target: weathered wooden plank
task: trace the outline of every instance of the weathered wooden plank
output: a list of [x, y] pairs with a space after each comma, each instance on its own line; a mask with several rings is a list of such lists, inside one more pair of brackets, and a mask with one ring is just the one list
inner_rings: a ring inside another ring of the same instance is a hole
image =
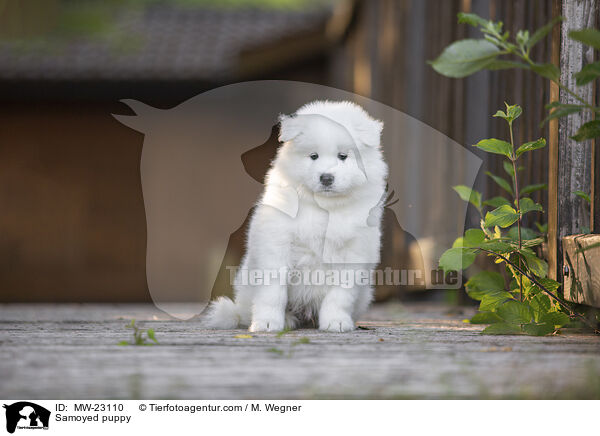
[[[582, 233], [583, 229], [590, 227], [590, 206], [572, 193], [579, 190], [589, 194], [591, 190], [591, 163], [593, 145], [591, 141], [577, 142], [570, 138], [582, 124], [592, 119], [592, 114], [586, 112], [573, 114], [559, 119], [558, 190], [558, 237]], [[593, 50], [567, 37], [570, 30], [594, 27], [596, 21], [597, 5], [596, 0], [564, 0], [562, 14], [565, 18], [562, 28], [560, 60], [561, 72], [561, 83], [575, 92], [579, 97], [588, 102], [594, 102], [594, 89], [593, 82], [585, 86], [576, 86], [574, 74], [589, 62], [593, 62]], [[578, 100], [564, 90], [560, 90], [560, 102], [566, 104], [578, 104]]]
[[[235, 338], [243, 330], [203, 331], [194, 321], [176, 321], [149, 305], [0, 305], [0, 398], [162, 399], [179, 399], [414, 398], [600, 398], [600, 337], [590, 335], [564, 334], [556, 337], [494, 336], [479, 335], [483, 327], [461, 322], [473, 313], [474, 308], [464, 308], [448, 313], [447, 306], [386, 304], [373, 307], [363, 323], [372, 329], [342, 334], [323, 333], [311, 329], [294, 331], [279, 337], [275, 334], [253, 334], [251, 338]], [[154, 327], [160, 345], [151, 347], [117, 346], [117, 342], [129, 338], [132, 332], [123, 326], [133, 317], [142, 328]], [[299, 337], [309, 337], [309, 343], [297, 344]]]
[[564, 297], [569, 301], [596, 307], [600, 307], [600, 235], [575, 235], [563, 238], [563, 246], [565, 273], [564, 282]]
[[[563, 257], [561, 239], [566, 236], [580, 234], [590, 229], [590, 206], [573, 193], [578, 190], [588, 193], [592, 192], [592, 171], [593, 141], [576, 142], [570, 138], [582, 124], [592, 119], [592, 114], [584, 112], [560, 118], [557, 122], [551, 123], [549, 185], [549, 269], [551, 278], [561, 278], [563, 267], [562, 263]], [[561, 5], [561, 13], [565, 18], [561, 26], [560, 43], [560, 82], [575, 92], [577, 96], [585, 101], [593, 103], [595, 91], [593, 84], [577, 87], [574, 75], [586, 64], [593, 61], [594, 53], [590, 48], [568, 38], [569, 31], [589, 27], [594, 27], [597, 20], [597, 5], [595, 0], [562, 0]], [[562, 89], [558, 91], [560, 103], [575, 104], [580, 103], [576, 97]], [[551, 93], [556, 94], [558, 88], [554, 84]], [[557, 44], [555, 32], [552, 43]]]

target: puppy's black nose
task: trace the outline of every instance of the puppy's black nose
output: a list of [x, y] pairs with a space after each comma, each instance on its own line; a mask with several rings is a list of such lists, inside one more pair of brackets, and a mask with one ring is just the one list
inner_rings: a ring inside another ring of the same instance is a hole
[[325, 173], [320, 176], [320, 181], [323, 186], [330, 186], [332, 185], [334, 181], [334, 177], [333, 175], [328, 173]]

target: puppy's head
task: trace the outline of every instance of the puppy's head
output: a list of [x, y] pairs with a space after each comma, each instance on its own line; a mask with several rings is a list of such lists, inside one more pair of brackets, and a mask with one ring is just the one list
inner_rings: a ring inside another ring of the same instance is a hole
[[316, 102], [302, 107], [294, 116], [280, 116], [280, 141], [284, 143], [277, 161], [277, 165], [291, 181], [317, 194], [327, 196], [339, 196], [346, 195], [366, 183], [382, 181], [386, 177], [387, 169], [383, 161], [380, 148], [380, 137], [383, 125], [380, 121], [374, 120], [359, 107], [350, 103]]

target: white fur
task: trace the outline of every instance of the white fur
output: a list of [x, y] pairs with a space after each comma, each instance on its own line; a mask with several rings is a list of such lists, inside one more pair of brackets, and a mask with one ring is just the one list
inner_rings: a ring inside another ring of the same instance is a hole
[[[246, 253], [240, 268], [250, 270], [275, 270], [283, 272], [300, 269], [372, 269], [379, 261], [382, 205], [380, 200], [384, 197], [387, 172], [380, 145], [382, 123], [371, 118], [361, 107], [349, 102], [318, 101], [303, 106], [292, 116], [280, 116], [280, 139], [283, 143], [267, 175], [265, 189], [250, 223]], [[211, 304], [204, 323], [209, 328], [229, 329], [244, 326], [253, 332], [282, 330], [313, 322], [321, 330], [340, 332], [353, 330], [357, 319], [366, 310], [372, 299], [372, 286], [359, 284], [350, 288], [326, 285], [281, 284], [278, 278], [267, 285], [235, 284], [235, 302], [222, 297]], [[320, 177], [324, 172], [334, 176], [334, 183], [329, 189], [321, 184]], [[343, 161], [339, 159], [339, 152], [349, 156]], [[311, 153], [318, 153], [318, 160], [310, 159]]]

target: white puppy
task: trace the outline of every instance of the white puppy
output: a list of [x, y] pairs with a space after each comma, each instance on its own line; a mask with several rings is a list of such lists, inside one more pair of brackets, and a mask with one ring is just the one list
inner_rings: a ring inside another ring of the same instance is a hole
[[210, 328], [231, 329], [243, 326], [253, 332], [282, 330], [312, 323], [325, 331], [344, 332], [354, 329], [357, 318], [369, 307], [373, 293], [369, 271], [379, 263], [382, 212], [387, 172], [380, 145], [382, 122], [372, 119], [361, 107], [350, 102], [315, 101], [300, 108], [293, 116], [280, 116], [280, 140], [283, 144], [267, 175], [265, 189], [250, 222], [246, 253], [235, 282], [235, 302], [223, 296], [210, 305], [205, 318], [205, 325]]

